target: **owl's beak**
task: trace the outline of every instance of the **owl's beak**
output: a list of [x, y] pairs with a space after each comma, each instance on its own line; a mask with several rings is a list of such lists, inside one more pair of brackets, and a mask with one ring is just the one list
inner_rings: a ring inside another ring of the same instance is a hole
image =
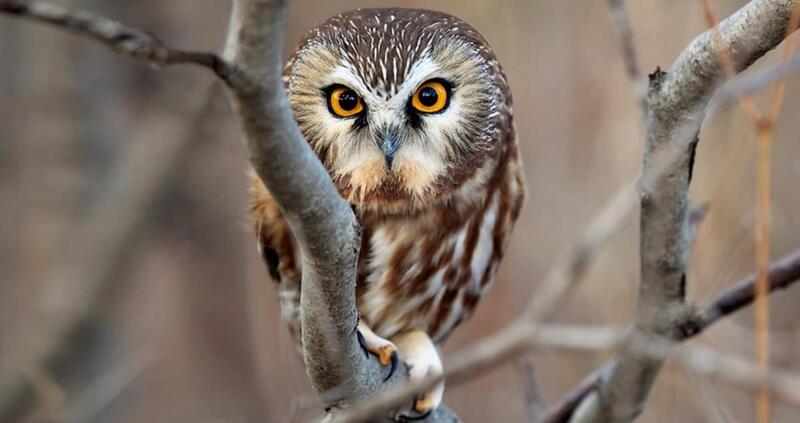
[[397, 136], [390, 132], [381, 137], [379, 142], [379, 146], [384, 154], [384, 158], [388, 168], [391, 169], [393, 162], [396, 151], [397, 153], [398, 145]]

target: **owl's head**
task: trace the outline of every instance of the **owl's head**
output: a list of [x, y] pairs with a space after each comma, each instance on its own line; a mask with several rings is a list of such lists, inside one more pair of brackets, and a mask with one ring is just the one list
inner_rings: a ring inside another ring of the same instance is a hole
[[361, 209], [393, 213], [406, 213], [461, 199], [478, 199], [494, 173], [498, 158], [512, 134], [511, 107], [506, 79], [491, 49], [477, 31], [457, 18], [440, 12], [408, 9], [361, 9], [335, 16], [312, 30], [287, 64], [285, 75], [290, 104], [302, 132], [329, 172], [343, 197]]

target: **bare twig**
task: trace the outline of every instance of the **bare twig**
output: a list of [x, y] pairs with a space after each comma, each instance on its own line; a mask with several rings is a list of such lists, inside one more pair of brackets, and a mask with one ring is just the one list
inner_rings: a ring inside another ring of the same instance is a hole
[[[733, 284], [716, 298], [694, 321], [697, 330], [701, 331], [715, 322], [752, 303], [755, 296], [754, 288], [757, 275], [753, 274], [744, 279]], [[772, 264], [769, 270], [769, 292], [781, 289], [786, 289], [800, 278], [800, 250], [796, 250]]]
[[800, 56], [794, 56], [785, 61], [773, 65], [751, 74], [742, 76], [720, 88], [714, 99], [709, 107], [710, 111], [714, 110], [725, 104], [735, 100], [742, 96], [762, 89], [778, 80], [783, 79], [792, 74], [797, 73], [800, 68]]
[[[539, 340], [548, 338], [547, 334], [537, 332], [541, 326], [532, 321], [518, 320], [493, 336], [482, 340], [446, 360], [447, 365], [444, 376], [450, 386], [470, 380], [502, 364], [535, 346]], [[733, 287], [721, 294], [706, 311], [698, 315], [686, 314], [681, 321], [676, 323], [682, 335], [678, 341], [693, 337], [721, 318], [749, 305], [753, 302], [753, 293], [754, 275], [732, 285]], [[338, 423], [367, 421], [381, 412], [398, 406], [419, 393], [433, 386], [443, 378], [430, 378], [416, 384], [403, 384], [373, 398], [367, 404], [358, 404], [333, 421]], [[612, 362], [586, 378], [573, 390], [548, 409], [542, 418], [542, 423], [566, 422], [587, 394], [599, 386], [603, 376], [612, 370]], [[773, 265], [770, 271], [770, 279], [773, 283], [773, 289], [787, 288], [800, 279], [800, 250], [796, 250]], [[570, 341], [561, 340], [561, 347], [565, 348]], [[603, 338], [604, 334], [594, 334], [599, 338]], [[550, 346], [557, 341], [549, 341]]]
[[622, 187], [607, 203], [597, 215], [590, 221], [581, 237], [569, 248], [557, 258], [529, 302], [521, 317], [522, 321], [537, 322], [548, 321], [570, 293], [574, 291], [577, 284], [582, 280], [600, 249], [614, 233], [620, 229], [637, 202], [638, 196], [638, 189], [637, 184], [633, 183]]
[[[753, 274], [733, 284], [714, 299], [708, 307], [698, 314], [687, 316], [683, 322], [679, 323], [683, 336], [678, 341], [688, 339], [697, 335], [721, 319], [753, 303], [755, 296], [755, 288], [756, 276]], [[598, 386], [604, 374], [612, 369], [612, 363], [610, 363], [588, 376], [571, 391], [549, 408], [542, 419], [542, 423], [549, 423], [566, 422], [583, 399]], [[772, 265], [769, 272], [770, 292], [780, 289], [786, 289], [800, 280], [800, 248], [783, 257]]]
[[[755, 258], [757, 274], [755, 309], [755, 351], [762, 377], [766, 377], [769, 371], [770, 354], [769, 349], [769, 310], [767, 273], [770, 259], [770, 242], [771, 220], [770, 200], [772, 163], [771, 152], [774, 135], [774, 126], [781, 108], [785, 87], [785, 80], [781, 78], [775, 81], [772, 90], [772, 98], [769, 110], [766, 115], [761, 112], [752, 98], [744, 94], [738, 101], [743, 111], [753, 120], [756, 130], [757, 151], [756, 166], [756, 183]], [[721, 34], [716, 29], [716, 18], [709, 0], [701, 0], [707, 22], [713, 33], [714, 47], [728, 79], [732, 78], [735, 72], [730, 53], [723, 45]], [[766, 387], [762, 387], [756, 398], [756, 415], [758, 423], [766, 423], [770, 421], [770, 398]], [[800, 15], [800, 3], [793, 5], [784, 33], [787, 38], [796, 29]], [[781, 53], [782, 61], [787, 63], [795, 47], [795, 39], [791, 38], [784, 43]]]
[[647, 111], [647, 83], [639, 64], [634, 43], [632, 30], [625, 0], [608, 0], [612, 19], [617, 28], [620, 49], [625, 66], [626, 72], [633, 85], [643, 112]]
[[524, 357], [518, 361], [524, 393], [524, 397], [530, 413], [532, 421], [537, 422], [540, 415], [545, 411], [544, 402], [536, 378], [536, 373], [534, 365], [531, 359], [527, 357]]
[[[358, 345], [355, 330], [357, 319], [355, 304], [355, 266], [360, 244], [360, 229], [349, 205], [340, 198], [326, 171], [301, 135], [288, 106], [281, 78], [282, 61], [281, 50], [288, 0], [235, 0], [223, 59], [215, 54], [170, 49], [154, 36], [103, 17], [38, 1], [0, 0], [0, 12], [41, 21], [93, 38], [120, 53], [158, 65], [193, 64], [209, 68], [228, 84], [236, 114], [241, 124], [253, 166], [277, 202], [297, 239], [303, 254], [303, 345], [307, 371], [326, 409], [332, 409], [356, 401], [390, 385], [383, 383], [383, 371], [376, 361], [365, 357]], [[44, 360], [60, 341], [69, 325], [58, 325], [54, 335], [45, 337], [39, 352], [25, 357], [34, 363]], [[441, 407], [426, 421], [456, 421], [457, 417], [446, 407]], [[87, 296], [80, 301], [68, 304], [69, 308], [84, 310], [91, 296]], [[401, 365], [392, 382], [405, 378], [407, 370]], [[151, 162], [149, 172], [139, 172], [157, 179], [162, 172], [154, 170]], [[139, 199], [126, 189], [117, 189], [115, 193]], [[86, 274], [78, 272], [74, 279], [79, 282]], [[130, 228], [125, 223], [115, 222], [117, 228]], [[93, 251], [71, 248], [81, 254]], [[138, 183], [143, 187], [152, 187], [140, 179]], [[11, 380], [2, 375], [0, 384]], [[14, 395], [0, 395], [4, 399], [12, 399]], [[114, 212], [104, 210], [107, 216], [115, 216]], [[91, 282], [103, 279], [92, 275]], [[11, 382], [9, 386], [20, 386], [19, 382]], [[127, 204], [120, 200], [115, 206]], [[104, 260], [94, 260], [105, 266]]]
[[0, 12], [15, 15], [50, 24], [95, 39], [119, 54], [145, 60], [152, 64], [159, 66], [182, 64], [193, 64], [208, 68], [224, 80], [234, 73], [233, 67], [214, 53], [189, 51], [169, 48], [163, 42], [153, 35], [144, 31], [126, 26], [110, 19], [83, 11], [73, 11], [57, 5], [45, 2], [21, 0], [0, 0]]
[[70, 335], [91, 317], [98, 301], [107, 289], [113, 273], [136, 234], [138, 226], [147, 215], [146, 211], [154, 202], [178, 161], [187, 157], [205, 118], [205, 110], [210, 109], [213, 99], [211, 95], [206, 94], [199, 97], [202, 102], [198, 107], [193, 120], [186, 125], [169, 125], [157, 139], [131, 143], [126, 153], [124, 162], [115, 168], [115, 174], [110, 178], [94, 208], [87, 213], [63, 243], [61, 260], [52, 268], [45, 290], [31, 310], [34, 315], [28, 319], [36, 324], [35, 328], [26, 327], [37, 336], [20, 337], [10, 358], [0, 369], [0, 417], [14, 411], [31, 387], [25, 372], [47, 365], [69, 348]]
[[[670, 339], [649, 336], [636, 332], [627, 333], [606, 327], [595, 327], [548, 325], [539, 328], [532, 342], [536, 348], [542, 348], [575, 351], [598, 352], [622, 348], [629, 349], [659, 360], [674, 359], [677, 363], [696, 374], [756, 392], [761, 386], [763, 381], [757, 364], [737, 356], [700, 345], [683, 345], [679, 347]], [[766, 388], [791, 404], [800, 404], [800, 375], [787, 368], [770, 376], [764, 381]]]
[[[639, 302], [632, 327], [637, 331], [670, 339], [683, 338], [680, 324], [692, 311], [686, 296], [686, 265], [689, 248], [688, 213], [688, 189], [691, 178], [697, 134], [704, 117], [704, 110], [712, 93], [722, 80], [727, 66], [722, 66], [717, 56], [715, 44], [720, 44], [729, 54], [730, 68], [735, 72], [741, 71], [785, 38], [785, 29], [795, 2], [791, 0], [754, 0], [721, 23], [716, 30], [710, 30], [695, 39], [676, 61], [668, 72], [657, 72], [652, 75], [648, 101], [647, 135], [643, 171], [643, 178], [654, 171], [653, 161], [659, 151], [672, 146], [690, 145], [665, 177], [656, 178], [652, 186], [644, 187], [642, 196], [640, 242], [641, 280]], [[607, 421], [630, 421], [640, 413], [663, 361], [623, 349], [615, 357], [610, 371], [606, 373], [596, 389], [600, 396], [590, 418]]]
[[[44, 3], [0, 0], [0, 11], [34, 17], [94, 37], [131, 56], [160, 64], [192, 63], [211, 68], [228, 83], [254, 167], [281, 208], [299, 242], [303, 255], [303, 345], [307, 371], [324, 405], [335, 409], [350, 405], [382, 388], [381, 371], [376, 362], [363, 357], [354, 335], [357, 318], [354, 293], [355, 267], [360, 241], [359, 228], [350, 208], [338, 195], [327, 173], [302, 137], [288, 107], [280, 78], [282, 41], [287, 0], [235, 0], [224, 59], [169, 50], [148, 34], [123, 27], [119, 40], [90, 25], [98, 20], [72, 14], [22, 13]], [[719, 78], [719, 65], [711, 53], [707, 34], [694, 42], [673, 67], [671, 74], [657, 73], [651, 81], [648, 154], [641, 186], [645, 196], [643, 206], [655, 223], [643, 228], [643, 290], [636, 326], [646, 334], [676, 339], [677, 323], [688, 324], [675, 318], [692, 318], [684, 304], [683, 279], [687, 243], [686, 224], [686, 195], [693, 157], [692, 140], [702, 120], [702, 111]], [[533, 302], [531, 315], [507, 327], [501, 333], [454, 357], [445, 373], [452, 384], [467, 380], [518, 355], [549, 334], [534, 322], [550, 314], [549, 310], [566, 295], [557, 291], [543, 307]], [[719, 31], [739, 55], [732, 58], [734, 68], [742, 69], [783, 38], [769, 30], [783, 20], [782, 9], [790, 0], [756, 0], [722, 25]], [[636, 190], [628, 190], [598, 217], [598, 222], [546, 279], [550, 281], [566, 281], [569, 287], [579, 280], [597, 249], [623, 221]], [[439, 380], [431, 379], [415, 385], [405, 385], [370, 401], [368, 405], [333, 416], [336, 421], [359, 421], [383, 414], [385, 410], [399, 406]], [[628, 373], [646, 372], [639, 401], [643, 399], [663, 358], [632, 349], [621, 352], [628, 355]], [[651, 161], [672, 147], [675, 173], [662, 171]], [[621, 367], [613, 366], [591, 387], [613, 386]], [[445, 407], [441, 407], [426, 421], [452, 421], [457, 418]], [[623, 398], [622, 414], [632, 418], [630, 398]], [[596, 402], [598, 409], [609, 408], [608, 400], [601, 394]], [[667, 303], [676, 305], [656, 310], [647, 306]], [[689, 127], [690, 137], [680, 128]], [[128, 37], [137, 41], [126, 45]]]

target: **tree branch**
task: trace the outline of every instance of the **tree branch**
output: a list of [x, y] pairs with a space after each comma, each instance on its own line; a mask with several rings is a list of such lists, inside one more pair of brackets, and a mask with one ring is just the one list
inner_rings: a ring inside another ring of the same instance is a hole
[[[735, 283], [718, 296], [692, 323], [697, 326], [687, 331], [693, 335], [703, 330], [717, 321], [752, 303], [755, 297], [756, 274], [752, 274], [746, 278]], [[781, 289], [787, 289], [800, 278], [800, 250], [797, 250], [772, 264], [769, 273], [769, 293]]]
[[[747, 277], [730, 285], [730, 287], [718, 295], [702, 312], [686, 316], [684, 320], [680, 321], [676, 325], [684, 329], [680, 332], [684, 335], [674, 341], [681, 341], [689, 339], [697, 335], [724, 317], [728, 316], [752, 304], [755, 297], [756, 274], [752, 274]], [[596, 389], [602, 381], [603, 375], [613, 369], [613, 361], [584, 378], [577, 386], [548, 409], [540, 423], [559, 423], [568, 421], [580, 403], [588, 394]], [[769, 273], [770, 293], [780, 289], [787, 289], [800, 280], [800, 249], [796, 249], [771, 265]]]
[[[583, 349], [584, 342], [602, 344], [609, 338], [603, 333], [581, 332], [581, 336], [562, 339], [549, 332], [539, 332], [543, 328], [548, 328], [533, 321], [518, 320], [495, 335], [477, 342], [456, 355], [447, 359], [444, 377], [451, 387], [475, 378], [538, 346]], [[417, 384], [403, 384], [373, 398], [367, 403], [357, 405], [330, 423], [341, 423], [364, 422], [386, 410], [400, 405], [439, 382], [442, 377], [427, 379]], [[568, 422], [575, 410], [587, 396], [597, 388], [602, 381], [602, 377], [614, 368], [610, 362], [581, 381], [578, 386], [548, 409], [541, 418], [540, 423]], [[721, 303], [727, 303], [726, 316], [753, 303], [753, 285], [756, 277], [751, 275], [721, 294], [701, 316], [719, 314], [711, 312]], [[800, 280], [800, 248], [775, 263], [770, 269], [770, 279], [773, 283], [773, 289], [786, 288]], [[686, 335], [677, 341], [684, 340], [696, 335], [723, 317], [709, 318], [704, 326], [698, 326], [697, 321], [704, 321], [696, 315], [687, 315], [676, 325], [687, 328]], [[637, 352], [652, 359], [663, 361], [664, 357], [651, 354], [638, 347]], [[658, 335], [649, 335], [636, 332], [638, 337], [645, 336], [666, 339]], [[613, 344], [603, 348], [612, 348]]]
[[[324, 406], [336, 412], [385, 388], [380, 365], [364, 356], [356, 340], [355, 269], [360, 243], [360, 228], [348, 204], [340, 198], [326, 171], [303, 138], [287, 104], [281, 76], [282, 61], [281, 52], [288, 0], [235, 0], [224, 56], [169, 49], [153, 36], [95, 15], [73, 12], [41, 2], [0, 0], [0, 12], [30, 17], [90, 36], [126, 55], [160, 65], [191, 63], [209, 68], [227, 82], [253, 165], [280, 207], [303, 251], [303, 346], [307, 372]], [[696, 139], [709, 98], [722, 74], [708, 32], [695, 40], [676, 62], [669, 74], [657, 71], [651, 78], [648, 100], [648, 139], [642, 180], [642, 287], [634, 326], [636, 333], [673, 340], [687, 339], [725, 315], [752, 302], [752, 281], [726, 293], [713, 312], [696, 317], [685, 298], [685, 265], [689, 246], [688, 193]], [[631, 348], [621, 350], [614, 361], [585, 384], [581, 394], [572, 398], [570, 410], [579, 405], [587, 392], [594, 392], [594, 401], [585, 408], [588, 416], [627, 421], [636, 415], [664, 358]], [[719, 30], [738, 72], [780, 42], [794, 0], [755, 0], [720, 25]], [[543, 337], [535, 320], [522, 319], [499, 334], [454, 357], [446, 373], [451, 385], [471, 378], [529, 349], [534, 341]], [[596, 249], [621, 222], [632, 196], [624, 192], [598, 220], [606, 223], [589, 230], [586, 242], [577, 246], [547, 279], [577, 282]], [[368, 419], [406, 401], [417, 392], [437, 382], [433, 379], [414, 386], [402, 386], [381, 400], [372, 399], [368, 408], [357, 408], [342, 419]], [[787, 278], [784, 286], [797, 279], [798, 256], [783, 263], [775, 277]], [[458, 419], [444, 406], [425, 421], [454, 421]], [[665, 151], [676, 151], [676, 159], [660, 165], [656, 160]], [[533, 317], [548, 316], [552, 303], [531, 311]], [[564, 293], [556, 290], [548, 298], [561, 299]], [[393, 382], [406, 373], [403, 368]]]
[[154, 35], [138, 29], [129, 27], [107, 18], [83, 11], [73, 11], [51, 3], [21, 0], [0, 0], [0, 12], [27, 18], [59, 27], [93, 39], [100, 42], [119, 54], [146, 61], [157, 66], [184, 64], [192, 64], [206, 67], [225, 80], [234, 73], [232, 66], [213, 53], [189, 51], [169, 48]]
[[[383, 382], [383, 370], [377, 361], [364, 356], [355, 336], [358, 315], [355, 304], [355, 268], [360, 245], [360, 228], [350, 207], [339, 195], [326, 171], [300, 133], [287, 102], [281, 75], [283, 60], [281, 53], [288, 0], [235, 0], [223, 59], [213, 53], [193, 52], [168, 48], [155, 36], [100, 16], [38, 1], [0, 0], [0, 12], [36, 20], [95, 39], [119, 53], [157, 65], [192, 64], [208, 68], [227, 83], [236, 115], [239, 119], [253, 166], [276, 201], [298, 241], [303, 255], [302, 307], [303, 311], [303, 348], [307, 371], [325, 409], [334, 409], [358, 401], [392, 384]], [[457, 417], [446, 407], [441, 408], [425, 421], [458, 421]], [[391, 382], [406, 378], [407, 370], [401, 365]]]
[[234, 108], [241, 125], [252, 163], [263, 182], [277, 202], [301, 248], [303, 259], [302, 268], [303, 350], [307, 373], [326, 408], [339, 406], [371, 394], [381, 380], [377, 367], [364, 356], [355, 335], [358, 318], [355, 303], [355, 270], [360, 244], [360, 228], [350, 207], [339, 195], [326, 171], [302, 136], [289, 108], [281, 78], [283, 60], [281, 51], [288, 2], [268, 0], [236, 0], [234, 4], [224, 57], [238, 66], [240, 71], [255, 83], [246, 89], [233, 88], [231, 92]]
[[641, 107], [645, 113], [647, 109], [647, 82], [643, 75], [634, 44], [633, 35], [625, 0], [608, 0], [612, 19], [617, 28], [620, 50], [628, 77], [633, 85]]
[[[240, 122], [253, 166], [280, 208], [300, 246], [303, 258], [302, 290], [301, 295], [303, 356], [307, 372], [323, 406], [333, 414], [340, 408], [364, 399], [392, 384], [383, 382], [383, 370], [377, 362], [364, 355], [355, 335], [358, 318], [355, 299], [356, 266], [361, 242], [360, 227], [348, 203], [340, 197], [327, 172], [301, 134], [288, 104], [281, 76], [283, 63], [282, 50], [288, 0], [235, 0], [224, 54], [225, 60], [235, 64], [242, 80], [248, 83], [230, 83], [233, 107]], [[457, 417], [444, 405], [425, 421], [458, 421]], [[406, 378], [407, 370], [402, 366], [391, 382]]]
[[[704, 117], [704, 110], [712, 94], [721, 81], [724, 73], [715, 49], [713, 31], [707, 31], [692, 42], [673, 65], [669, 72], [656, 71], [651, 77], [648, 98], [647, 134], [643, 170], [644, 180], [656, 166], [653, 161], [659, 152], [668, 148], [683, 150], [680, 158], [673, 163], [665, 176], [655, 178], [653, 185], [642, 185], [640, 247], [641, 275], [639, 302], [631, 330], [671, 339], [682, 339], [681, 324], [692, 311], [686, 296], [686, 264], [690, 246], [688, 224], [688, 191], [699, 130]], [[723, 47], [728, 51], [735, 71], [741, 71], [779, 43], [786, 35], [786, 29], [795, 0], [754, 0], [719, 25], [718, 32]], [[603, 377], [596, 389], [600, 399], [589, 413], [587, 421], [630, 421], [639, 414], [663, 361], [624, 348], [615, 357], [611, 368]]]
[[[114, 271], [127, 252], [148, 210], [158, 197], [165, 181], [169, 179], [178, 162], [187, 158], [213, 105], [212, 89], [197, 98], [201, 102], [188, 123], [168, 126], [152, 140], [137, 139], [128, 146], [123, 163], [117, 166], [106, 185], [102, 187], [97, 204], [74, 227], [63, 242], [61, 257], [49, 271], [45, 288], [31, 308], [32, 316], [19, 324], [30, 336], [19, 337], [9, 358], [0, 369], [0, 421], [18, 412], [31, 388], [31, 382], [24, 372], [47, 366], [70, 350], [70, 338], [92, 315], [104, 294], [109, 292]], [[153, 137], [152, 131], [146, 134]]]

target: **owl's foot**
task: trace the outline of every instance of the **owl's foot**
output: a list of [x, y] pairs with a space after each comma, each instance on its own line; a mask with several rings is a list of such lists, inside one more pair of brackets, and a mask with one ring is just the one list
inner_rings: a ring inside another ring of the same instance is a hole
[[366, 354], [371, 353], [377, 357], [381, 365], [385, 366], [390, 365], [389, 372], [384, 381], [389, 380], [394, 374], [398, 366], [399, 359], [396, 345], [390, 341], [380, 337], [376, 334], [363, 322], [359, 322], [357, 329], [357, 334], [359, 343]]
[[[443, 371], [443, 366], [438, 352], [433, 342], [425, 332], [418, 330], [413, 330], [396, 336], [393, 339], [399, 350], [401, 357], [404, 361], [409, 371], [409, 377], [412, 382], [419, 382], [430, 376], [441, 375]], [[418, 414], [415, 416], [404, 416], [404, 420], [422, 420], [442, 403], [444, 392], [444, 382], [440, 382], [432, 389], [418, 396], [414, 402], [413, 411]]]

